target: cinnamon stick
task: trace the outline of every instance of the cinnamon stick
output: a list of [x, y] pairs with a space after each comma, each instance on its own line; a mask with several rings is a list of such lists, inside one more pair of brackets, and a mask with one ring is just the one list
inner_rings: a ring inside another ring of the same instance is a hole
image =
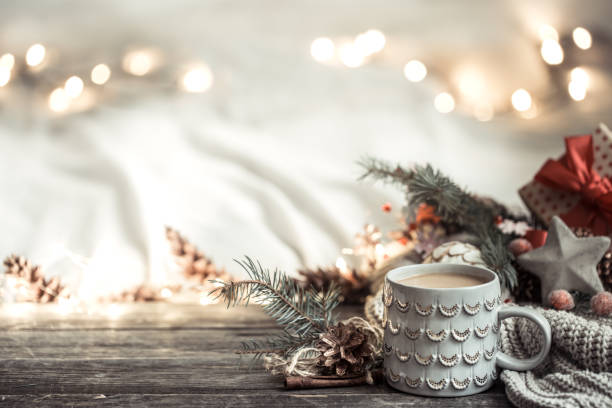
[[[367, 384], [367, 378], [366, 374], [361, 376], [344, 377], [334, 376], [316, 376], [312, 377], [294, 376], [286, 376], [284, 383], [287, 390], [322, 388], [341, 387], [355, 386]], [[372, 376], [375, 382], [380, 382], [382, 379], [382, 370], [377, 370], [372, 373]]]

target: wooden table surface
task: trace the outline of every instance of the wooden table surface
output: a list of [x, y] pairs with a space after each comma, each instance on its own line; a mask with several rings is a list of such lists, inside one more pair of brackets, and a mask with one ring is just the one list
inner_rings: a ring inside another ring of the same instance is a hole
[[[310, 390], [288, 391], [284, 389], [282, 380], [258, 369], [239, 368], [239, 359], [233, 352], [244, 340], [269, 335], [278, 329], [257, 307], [226, 309], [220, 305], [208, 306], [160, 303], [107, 305], [96, 306], [96, 313], [64, 313], [58, 305], [37, 305], [21, 304], [0, 306], [0, 406], [67, 406], [200, 407], [204, 406], [279, 407], [307, 406], [360, 407], [392, 406], [435, 407], [510, 407], [501, 384], [484, 393], [469, 397], [446, 399], [423, 398], [397, 392], [385, 385]], [[344, 308], [343, 313], [356, 312]]]

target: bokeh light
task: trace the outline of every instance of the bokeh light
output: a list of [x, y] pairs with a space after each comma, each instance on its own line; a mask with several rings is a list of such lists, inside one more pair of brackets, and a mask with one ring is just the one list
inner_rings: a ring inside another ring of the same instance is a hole
[[69, 98], [74, 99], [78, 98], [83, 92], [84, 84], [81, 78], [77, 76], [72, 76], [65, 81], [64, 89], [66, 94]]
[[133, 75], [138, 76], [143, 76], [147, 74], [152, 70], [154, 62], [153, 56], [150, 52], [146, 51], [134, 51], [126, 54], [123, 60], [122, 66], [125, 71]]
[[360, 34], [355, 38], [354, 45], [362, 54], [366, 57], [381, 51], [384, 49], [386, 43], [386, 39], [384, 35], [380, 30], [370, 29], [364, 33]]
[[572, 36], [575, 43], [578, 47], [584, 50], [591, 48], [592, 44], [592, 37], [589, 31], [582, 27], [578, 27], [573, 30]]
[[532, 100], [531, 96], [527, 90], [521, 88], [516, 90], [512, 95], [511, 99], [512, 105], [517, 111], [522, 112], [528, 111], [532, 105]]
[[415, 60], [410, 60], [404, 67], [404, 75], [406, 79], [412, 82], [420, 82], [426, 77], [427, 73], [427, 69], [425, 65], [421, 61]]
[[0, 57], [0, 68], [8, 69], [9, 71], [13, 69], [15, 62], [15, 58], [12, 54], [8, 53], [4, 54]]
[[211, 70], [206, 66], [200, 66], [187, 71], [184, 75], [182, 79], [182, 84], [184, 89], [188, 92], [195, 93], [199, 93], [204, 92], [209, 89], [212, 85], [213, 81], [213, 75]]
[[481, 102], [476, 104], [473, 111], [474, 117], [478, 120], [483, 122], [490, 121], [494, 116], [494, 110], [493, 106], [489, 103], [485, 102]]
[[48, 101], [49, 107], [52, 111], [57, 112], [62, 112], [68, 109], [70, 102], [70, 97], [68, 96], [63, 88], [58, 88], [51, 92]]
[[539, 34], [540, 38], [542, 41], [549, 40], [558, 41], [559, 37], [558, 33], [556, 29], [549, 25], [542, 25], [539, 29]]
[[560, 45], [557, 41], [551, 39], [547, 39], [542, 42], [541, 49], [541, 55], [545, 62], [551, 65], [557, 65], [562, 63], [564, 58], [564, 54], [563, 50]]
[[93, 83], [98, 85], [102, 85], [107, 82], [110, 78], [111, 74], [110, 68], [105, 64], [98, 64], [92, 69], [91, 74], [91, 79]]
[[434, 100], [434, 107], [441, 113], [449, 113], [453, 111], [455, 107], [455, 101], [452, 95], [446, 92], [444, 92], [437, 95]]
[[331, 60], [334, 56], [335, 50], [335, 46], [332, 40], [328, 38], [322, 37], [314, 40], [311, 45], [311, 54], [314, 59], [319, 62], [327, 62]]
[[354, 68], [358, 67], [362, 65], [364, 61], [364, 56], [360, 50], [351, 43], [347, 43], [349, 44], [345, 44], [339, 48], [339, 53], [340, 59], [344, 65], [350, 68]]
[[0, 87], [2, 87], [6, 85], [10, 80], [11, 76], [11, 70], [4, 67], [0, 66]]
[[45, 47], [41, 44], [35, 44], [30, 46], [26, 53], [26, 64], [31, 67], [35, 67], [41, 64], [45, 58], [46, 52]]

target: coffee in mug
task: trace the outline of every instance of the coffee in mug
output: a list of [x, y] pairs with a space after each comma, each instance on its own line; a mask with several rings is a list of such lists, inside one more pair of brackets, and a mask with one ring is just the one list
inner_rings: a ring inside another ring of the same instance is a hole
[[399, 283], [403, 285], [428, 288], [454, 288], [476, 286], [481, 285], [487, 282], [485, 279], [465, 274], [447, 273], [426, 273], [424, 274], [417, 274], [400, 280]]

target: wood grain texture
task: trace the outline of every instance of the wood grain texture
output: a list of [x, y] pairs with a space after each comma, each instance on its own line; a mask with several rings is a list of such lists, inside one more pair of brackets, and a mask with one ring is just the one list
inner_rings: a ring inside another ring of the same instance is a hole
[[[286, 391], [282, 379], [271, 376], [259, 369], [248, 371], [233, 352], [243, 340], [270, 335], [277, 327], [257, 308], [240, 308], [228, 310], [219, 305], [209, 306], [166, 304], [121, 305], [121, 315], [110, 318], [103, 313], [62, 315], [55, 305], [36, 305], [28, 310], [16, 310], [12, 307], [3, 307], [0, 312], [0, 406], [123, 406], [146, 407], [177, 406], [249, 406], [258, 407], [337, 406], [372, 407], [382, 405], [427, 407], [454, 407], [509, 406], [501, 383], [483, 394], [455, 399], [435, 399], [412, 396], [396, 392], [386, 385], [364, 386], [318, 390]], [[357, 313], [359, 309], [343, 308], [344, 315]]]

